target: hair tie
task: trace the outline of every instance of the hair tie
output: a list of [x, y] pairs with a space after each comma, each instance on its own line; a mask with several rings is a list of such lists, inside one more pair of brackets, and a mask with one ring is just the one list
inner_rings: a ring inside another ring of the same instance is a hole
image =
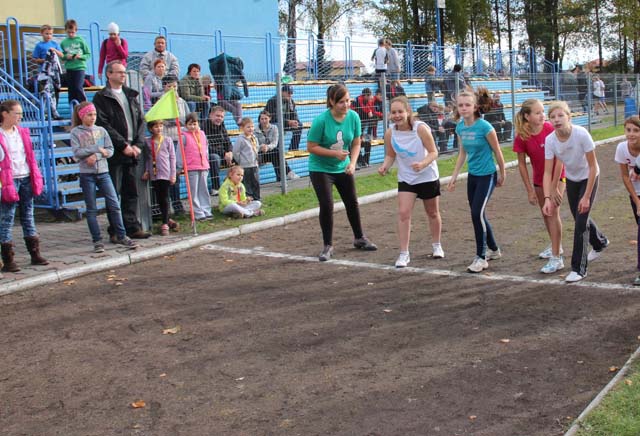
[[95, 105], [91, 103], [87, 105], [78, 110], [78, 115], [81, 120], [83, 119], [86, 114], [92, 111], [96, 111]]

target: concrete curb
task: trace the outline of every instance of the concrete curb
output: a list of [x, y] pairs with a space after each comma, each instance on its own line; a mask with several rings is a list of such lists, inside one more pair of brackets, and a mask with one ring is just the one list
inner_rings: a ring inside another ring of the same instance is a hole
[[575, 436], [580, 429], [582, 423], [591, 411], [600, 405], [605, 396], [617, 385], [626, 374], [633, 363], [640, 355], [640, 346], [631, 356], [620, 371], [616, 375], [600, 392], [583, 411], [574, 422], [564, 436]]
[[[319, 216], [319, 208], [314, 208], [284, 216], [242, 225], [238, 227], [209, 234], [194, 236], [184, 240], [156, 247], [145, 249], [74, 267], [57, 271], [50, 272], [0, 285], [0, 296], [6, 295], [43, 285], [61, 282], [92, 273], [100, 272], [184, 251], [210, 243], [230, 238], [296, 222]], [[382, 201], [397, 196], [397, 188], [386, 191], [360, 197], [359, 204], [367, 204]], [[597, 146], [621, 140], [623, 136], [595, 142]], [[505, 164], [505, 168], [509, 169], [518, 165], [517, 161], [512, 161]], [[340, 202], [335, 204], [334, 211], [344, 210], [344, 204]], [[448, 184], [450, 176], [439, 179], [442, 185]], [[458, 180], [463, 180], [467, 178], [467, 172], [458, 175]]]

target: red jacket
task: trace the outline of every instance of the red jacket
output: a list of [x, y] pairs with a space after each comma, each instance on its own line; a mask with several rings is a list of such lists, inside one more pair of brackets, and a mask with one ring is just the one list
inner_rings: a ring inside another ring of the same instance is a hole
[[[18, 202], [20, 199], [13, 182], [13, 178], [11, 166], [11, 157], [3, 135], [0, 134], [0, 144], [5, 154], [5, 158], [0, 163], [0, 182], [2, 183], [1, 194], [1, 201], [4, 203], [11, 203]], [[29, 129], [21, 127], [17, 127], [23, 142], [27, 164], [30, 170], [30, 179], [34, 198], [43, 193], [43, 178], [36, 161]]]
[[[371, 99], [369, 96], [359, 95], [352, 103], [352, 109], [357, 112], [361, 120], [367, 120], [375, 117], [382, 118], [382, 113], [377, 111], [375, 107], [375, 99]], [[369, 117], [369, 113], [373, 113], [371, 117]]]

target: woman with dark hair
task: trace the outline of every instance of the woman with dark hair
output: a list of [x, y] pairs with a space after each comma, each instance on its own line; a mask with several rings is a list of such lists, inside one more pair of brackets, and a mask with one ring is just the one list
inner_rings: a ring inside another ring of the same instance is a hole
[[350, 98], [347, 88], [343, 85], [333, 85], [327, 89], [327, 110], [314, 119], [307, 137], [307, 149], [309, 153], [309, 171], [310, 179], [319, 201], [320, 212], [319, 218], [323, 236], [323, 249], [319, 257], [319, 261], [328, 261], [333, 253], [333, 198], [332, 187], [335, 186], [343, 201], [354, 236], [354, 248], [370, 251], [378, 249], [363, 233], [354, 178], [356, 161], [360, 153], [361, 122], [356, 112], [350, 110]]

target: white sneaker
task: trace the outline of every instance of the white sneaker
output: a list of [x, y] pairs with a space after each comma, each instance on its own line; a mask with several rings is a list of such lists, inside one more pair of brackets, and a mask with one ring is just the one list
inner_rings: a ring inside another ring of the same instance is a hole
[[541, 273], [548, 274], [554, 273], [564, 268], [563, 256], [554, 257], [552, 256], [547, 263], [540, 271]]
[[581, 280], [587, 275], [585, 274], [584, 276], [574, 271], [570, 272], [565, 278], [565, 281], [568, 282], [576, 282]]
[[300, 177], [300, 176], [296, 174], [292, 169], [287, 175], [288, 180], [292, 180], [299, 179]]
[[468, 272], [475, 273], [479, 273], [488, 268], [488, 263], [486, 260], [479, 257], [476, 257], [472, 263], [467, 269]]
[[600, 251], [597, 251], [593, 249], [588, 253], [588, 257], [587, 258], [588, 262], [592, 262], [600, 258], [604, 251], [609, 245], [609, 241], [607, 239], [606, 243]]
[[[553, 256], [552, 247], [550, 244], [546, 249], [539, 253], [539, 258], [544, 259], [549, 259]], [[561, 246], [560, 249], [559, 255], [562, 256], [563, 254], [563, 250]]]
[[433, 253], [432, 257], [436, 259], [440, 259], [445, 257], [445, 255], [441, 245], [439, 244], [434, 244], [433, 247]]
[[498, 248], [495, 251], [490, 249], [487, 249], [486, 256], [486, 260], [496, 260], [501, 258], [502, 256], [500, 248]]
[[395, 267], [398, 268], [402, 268], [407, 267], [410, 262], [410, 256], [409, 252], [401, 252], [398, 257], [395, 263]]

